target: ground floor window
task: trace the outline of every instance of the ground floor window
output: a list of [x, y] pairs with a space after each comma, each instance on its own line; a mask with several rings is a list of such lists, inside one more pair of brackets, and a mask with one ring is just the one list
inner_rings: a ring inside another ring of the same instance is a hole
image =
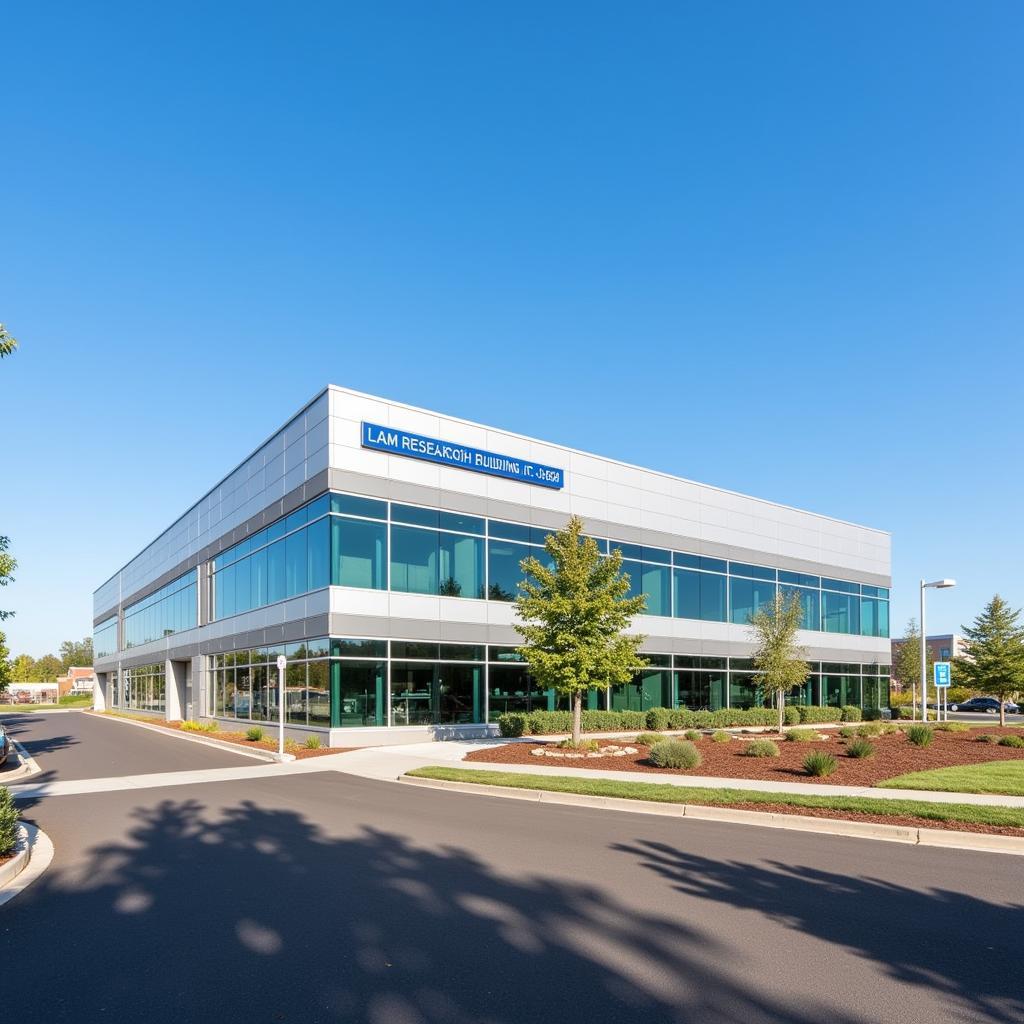
[[[456, 725], [494, 722], [504, 712], [569, 709], [569, 701], [540, 686], [516, 647], [355, 638], [322, 638], [211, 655], [208, 660], [209, 713], [212, 717], [272, 723], [279, 719], [276, 659], [282, 653], [288, 660], [285, 683], [285, 721], [291, 726], [347, 728], [390, 726]], [[708, 710], [761, 707], [769, 704], [750, 659], [660, 654], [645, 654], [649, 664], [636, 672], [630, 683], [586, 694], [585, 707], [643, 711], [656, 707]], [[889, 666], [810, 662], [809, 678], [786, 695], [787, 704], [855, 705], [874, 712], [889, 706]], [[163, 665], [127, 669], [117, 690], [122, 707], [161, 711], [164, 706]]]
[[166, 683], [164, 662], [137, 666], [121, 670], [119, 680], [114, 690], [116, 707], [123, 709], [157, 713], [164, 713], [166, 708]]

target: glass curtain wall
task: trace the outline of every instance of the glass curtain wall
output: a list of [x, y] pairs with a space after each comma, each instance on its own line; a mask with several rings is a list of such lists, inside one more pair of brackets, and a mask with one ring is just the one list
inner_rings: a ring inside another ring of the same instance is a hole
[[[221, 618], [328, 585], [472, 599], [514, 601], [523, 577], [520, 562], [531, 555], [550, 565], [543, 545], [548, 529], [334, 492], [324, 495], [213, 559], [213, 617]], [[619, 548], [630, 580], [630, 595], [645, 594], [649, 615], [746, 624], [759, 607], [772, 601], [778, 587], [801, 598], [804, 629], [885, 637], [889, 634], [889, 590], [750, 564], [626, 543], [606, 538], [594, 538], [602, 555]]]
[[99, 658], [117, 653], [117, 616], [114, 616], [94, 627], [93, 641], [94, 657]]
[[141, 600], [125, 607], [124, 614], [124, 641], [127, 649], [197, 626], [196, 575], [194, 571], [182, 575]]
[[137, 666], [121, 670], [119, 684], [116, 689], [117, 701], [116, 706], [123, 709], [161, 714], [165, 712], [166, 700], [165, 666], [162, 662]]

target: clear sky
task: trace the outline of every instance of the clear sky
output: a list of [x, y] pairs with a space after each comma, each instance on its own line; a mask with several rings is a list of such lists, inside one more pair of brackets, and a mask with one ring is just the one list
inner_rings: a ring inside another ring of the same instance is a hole
[[930, 626], [948, 632], [973, 617], [994, 591], [1024, 604], [1021, 447], [1024, 298], [1024, 4], [1006, 3], [514, 3], [15, 4], [5, 11], [0, 186], [0, 316], [23, 346], [0, 366], [0, 524], [21, 564], [16, 584], [0, 594], [11, 649], [39, 655], [91, 630], [91, 592], [326, 383], [334, 382], [892, 531], [894, 535], [894, 631], [915, 611], [918, 577], [956, 576], [960, 587], [931, 597]]

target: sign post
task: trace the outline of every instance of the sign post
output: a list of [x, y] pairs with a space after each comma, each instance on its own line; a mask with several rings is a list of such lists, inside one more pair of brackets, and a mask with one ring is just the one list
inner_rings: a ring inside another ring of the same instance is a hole
[[285, 755], [284, 746], [285, 697], [285, 673], [287, 662], [285, 655], [279, 655], [276, 660], [278, 675], [279, 730], [277, 760], [281, 762], [288, 760], [293, 760], [293, 755]]
[[937, 694], [937, 703], [939, 707], [939, 717], [948, 720], [948, 690], [951, 684], [951, 662], [935, 662], [933, 666], [934, 683]]

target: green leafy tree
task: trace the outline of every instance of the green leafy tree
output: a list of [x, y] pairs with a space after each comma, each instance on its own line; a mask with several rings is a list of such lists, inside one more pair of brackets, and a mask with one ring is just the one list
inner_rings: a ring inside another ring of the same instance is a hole
[[912, 685], [919, 679], [920, 669], [921, 635], [917, 619], [912, 617], [908, 621], [901, 639], [894, 654], [891, 671], [893, 677], [903, 689], [909, 692]]
[[56, 680], [58, 676], [63, 673], [63, 664], [58, 658], [51, 654], [47, 654], [35, 661], [33, 668], [33, 673], [34, 681], [41, 682], [48, 682]]
[[[17, 566], [17, 561], [9, 552], [9, 537], [0, 535], [0, 587], [4, 587], [15, 580], [13, 574]], [[13, 611], [0, 610], [0, 622], [14, 615]]]
[[964, 683], [974, 689], [996, 697], [1000, 702], [1000, 724], [1005, 727], [1005, 710], [1002, 703], [1024, 688], [1024, 626], [1017, 624], [1021, 609], [1013, 610], [997, 593], [970, 626], [963, 626], [964, 642], [964, 655], [957, 659], [956, 664], [960, 676]]
[[11, 680], [15, 682], [29, 682], [35, 679], [34, 672], [35, 660], [29, 654], [20, 654], [13, 661], [11, 665]]
[[6, 636], [4, 632], [0, 630], [0, 690], [6, 690], [12, 679], [12, 663], [10, 660], [10, 652], [6, 644]]
[[12, 354], [18, 345], [17, 341], [5, 327], [1, 322], [0, 325], [0, 358]]
[[71, 666], [85, 667], [93, 665], [93, 642], [91, 637], [86, 637], [80, 641], [66, 640], [60, 645], [59, 654], [65, 673]]
[[783, 731], [785, 695], [805, 681], [809, 673], [809, 667], [804, 657], [805, 652], [797, 643], [796, 637], [802, 623], [803, 611], [799, 594], [786, 592], [780, 588], [776, 593], [773, 601], [759, 607], [749, 618], [749, 624], [754, 633], [756, 646], [753, 657], [757, 680], [764, 692], [772, 697], [777, 708], [779, 733]]
[[564, 530], [546, 536], [545, 549], [551, 560], [551, 567], [531, 555], [519, 564], [525, 576], [514, 604], [520, 620], [514, 627], [524, 640], [519, 648], [541, 688], [551, 688], [572, 701], [572, 742], [580, 743], [583, 695], [591, 688], [602, 689], [631, 681], [634, 671], [647, 663], [637, 652], [646, 637], [625, 632], [634, 616], [646, 609], [645, 596], [629, 597], [630, 577], [622, 571], [622, 554], [617, 549], [604, 558], [593, 540], [582, 536], [583, 520], [573, 515]]

